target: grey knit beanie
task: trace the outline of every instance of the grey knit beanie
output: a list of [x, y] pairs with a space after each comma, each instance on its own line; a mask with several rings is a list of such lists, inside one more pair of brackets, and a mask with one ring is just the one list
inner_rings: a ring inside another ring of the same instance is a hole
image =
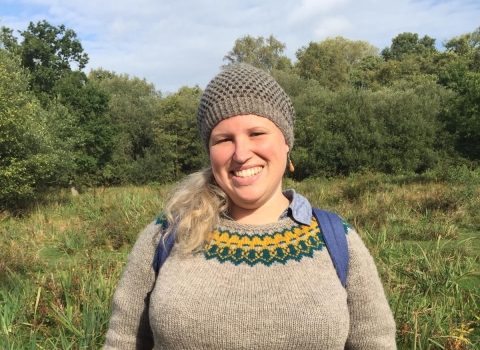
[[293, 129], [295, 117], [295, 112], [292, 104], [288, 96], [276, 81], [270, 75], [263, 71], [247, 64], [243, 63], [229, 66], [210, 81], [201, 98], [197, 112], [197, 124], [205, 149], [209, 154], [209, 142], [211, 131], [221, 120], [238, 115], [252, 114], [266, 117], [276, 124], [282, 132], [288, 145], [292, 150], [294, 141]]

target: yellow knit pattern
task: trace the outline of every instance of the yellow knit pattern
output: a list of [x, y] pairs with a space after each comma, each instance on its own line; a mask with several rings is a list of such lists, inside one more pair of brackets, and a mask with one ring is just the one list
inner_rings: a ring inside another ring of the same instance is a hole
[[325, 244], [316, 220], [313, 216], [310, 226], [304, 225], [295, 225], [280, 232], [276, 232], [271, 234], [253, 235], [240, 234], [236, 232], [230, 232], [227, 230], [216, 230], [209, 235], [206, 240], [203, 249], [206, 258], [211, 259], [215, 258], [221, 261], [230, 261], [235, 264], [245, 263], [252, 265], [259, 263], [269, 265], [275, 262], [284, 263], [289, 260], [295, 260], [299, 261], [303, 256], [312, 256], [315, 250], [321, 250]]

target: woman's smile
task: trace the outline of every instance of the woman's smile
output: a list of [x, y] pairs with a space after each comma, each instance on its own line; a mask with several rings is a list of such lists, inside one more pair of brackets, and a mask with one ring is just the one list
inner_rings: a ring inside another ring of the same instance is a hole
[[263, 167], [255, 167], [247, 169], [236, 171], [232, 171], [233, 175], [237, 177], [244, 178], [249, 178], [261, 172], [262, 168]]

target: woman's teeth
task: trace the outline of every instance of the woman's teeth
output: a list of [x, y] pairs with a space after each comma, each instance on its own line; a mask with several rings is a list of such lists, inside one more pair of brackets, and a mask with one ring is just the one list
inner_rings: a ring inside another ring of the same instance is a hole
[[250, 168], [245, 170], [237, 171], [235, 171], [233, 172], [235, 176], [244, 178], [253, 176], [259, 173], [262, 169], [262, 167], [253, 167], [255, 168]]

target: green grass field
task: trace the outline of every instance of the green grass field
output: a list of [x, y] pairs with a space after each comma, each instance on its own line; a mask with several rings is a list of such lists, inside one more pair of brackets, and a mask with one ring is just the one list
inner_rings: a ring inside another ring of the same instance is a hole
[[[480, 349], [480, 169], [474, 172], [459, 168], [419, 175], [391, 176], [372, 174], [333, 179], [316, 179], [297, 183], [287, 179], [283, 187], [296, 189], [316, 206], [335, 211], [356, 227], [375, 259], [397, 324], [398, 349]], [[109, 306], [128, 254], [140, 231], [160, 213], [168, 186], [144, 186], [88, 189], [75, 198], [68, 192], [54, 193], [31, 210], [15, 216], [7, 212], [0, 213], [0, 349], [99, 349], [103, 344], [110, 313]]]

